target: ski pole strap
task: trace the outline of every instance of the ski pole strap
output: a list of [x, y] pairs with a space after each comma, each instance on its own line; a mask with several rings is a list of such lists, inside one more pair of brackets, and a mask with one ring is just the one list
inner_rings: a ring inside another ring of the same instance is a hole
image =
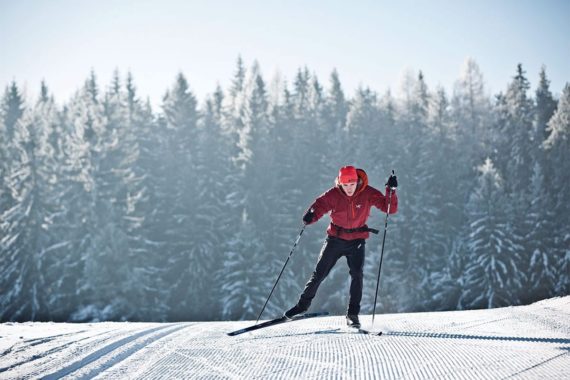
[[371, 228], [364, 226], [356, 228], [349, 229], [336, 225], [333, 223], [330, 224], [336, 229], [337, 233], [337, 237], [340, 232], [344, 233], [348, 233], [365, 232], [369, 232], [375, 234], [379, 234], [379, 230]]

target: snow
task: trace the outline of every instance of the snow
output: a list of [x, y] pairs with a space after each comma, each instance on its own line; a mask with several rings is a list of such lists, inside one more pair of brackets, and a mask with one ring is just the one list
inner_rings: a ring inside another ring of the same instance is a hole
[[[5, 323], [0, 325], [0, 379], [41, 378], [153, 379], [196, 378], [254, 379], [259, 378], [289, 379], [294, 378], [312, 379], [335, 378], [357, 379], [364, 378], [405, 379], [445, 378], [462, 379], [501, 379], [510, 377], [524, 379], [567, 379], [570, 367], [570, 296], [541, 301], [532, 305], [485, 310], [376, 315], [374, 330], [382, 329], [384, 336], [365, 335], [352, 332], [344, 326], [344, 316], [333, 316], [288, 323], [229, 338], [225, 333], [250, 325], [253, 321], [181, 323], [98, 323], [82, 324], [60, 323]], [[360, 316], [364, 326], [370, 328], [371, 315]]]

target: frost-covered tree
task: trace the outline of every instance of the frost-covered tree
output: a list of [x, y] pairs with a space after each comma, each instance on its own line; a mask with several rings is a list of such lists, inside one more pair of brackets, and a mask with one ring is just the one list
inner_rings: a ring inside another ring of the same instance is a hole
[[[347, 116], [347, 133], [346, 137], [340, 146], [345, 148], [344, 153], [347, 164], [362, 163], [367, 161], [369, 155], [379, 149], [379, 145], [381, 137], [379, 132], [380, 128], [380, 115], [377, 94], [369, 88], [365, 88], [359, 87], [351, 104], [350, 110]], [[372, 169], [376, 174], [376, 167], [367, 168], [372, 175]], [[371, 138], [371, 136], [378, 136], [378, 139]]]
[[505, 162], [505, 185], [508, 192], [525, 191], [530, 180], [532, 167], [531, 163], [532, 155], [531, 139], [533, 122], [533, 103], [531, 98], [527, 95], [530, 85], [521, 64], [517, 65], [517, 73], [508, 87], [505, 97], [507, 112], [506, 124], [502, 133], [508, 137], [503, 155]]
[[136, 144], [133, 145], [132, 133], [129, 129], [126, 102], [121, 89], [119, 76], [116, 71], [110, 87], [103, 99], [99, 99], [93, 79], [88, 80], [84, 89], [78, 96], [76, 122], [82, 130], [82, 139], [78, 143], [79, 153], [84, 160], [82, 169], [86, 175], [84, 184], [87, 198], [85, 223], [88, 240], [82, 251], [84, 263], [82, 270], [84, 278], [79, 289], [78, 295], [82, 301], [72, 318], [78, 320], [131, 319], [136, 312], [136, 306], [128, 304], [134, 297], [130, 297], [128, 284], [130, 275], [128, 231], [125, 223], [128, 219], [127, 211], [128, 183], [133, 177], [130, 173], [138, 152]]
[[470, 163], [469, 168], [473, 165], [472, 164], [491, 152], [490, 140], [492, 139], [489, 127], [489, 103], [485, 91], [485, 83], [483, 75], [478, 65], [474, 59], [468, 58], [464, 63], [460, 77], [455, 84], [453, 96], [451, 103], [457, 128], [457, 138], [459, 143], [462, 147], [463, 159]]
[[2, 114], [4, 129], [7, 136], [6, 139], [10, 142], [14, 137], [16, 125], [23, 115], [25, 110], [24, 105], [24, 101], [16, 82], [13, 81], [10, 86], [6, 87], [2, 103]]
[[479, 168], [478, 186], [474, 190], [469, 200], [467, 207], [469, 223], [469, 231], [467, 239], [467, 255], [464, 275], [462, 280], [463, 290], [460, 300], [460, 306], [467, 309], [476, 308], [488, 308], [504, 306], [518, 303], [518, 291], [526, 278], [520, 266], [520, 250], [513, 238], [513, 233], [507, 217], [504, 187], [502, 179], [489, 158]]
[[[401, 184], [399, 191], [399, 197], [406, 200], [406, 207], [399, 210], [398, 220], [402, 220], [402, 224], [399, 234], [402, 241], [401, 249], [404, 254], [398, 261], [398, 272], [405, 276], [408, 289], [403, 288], [399, 290], [405, 293], [399, 298], [401, 306], [417, 310], [423, 309], [430, 293], [429, 275], [433, 270], [429, 259], [438, 242], [434, 229], [436, 225], [438, 210], [441, 206], [436, 202], [439, 188], [430, 185], [437, 174], [433, 168], [431, 155], [434, 144], [434, 137], [429, 128], [429, 117], [430, 95], [422, 73], [420, 72], [403, 111], [402, 127], [408, 135], [408, 139], [405, 149], [406, 159], [402, 172], [399, 177]], [[409, 289], [417, 289], [410, 294]]]
[[14, 205], [14, 201], [8, 188], [7, 182], [9, 173], [11, 153], [16, 125], [23, 115], [25, 107], [23, 98], [16, 83], [12, 81], [11, 85], [6, 87], [1, 103], [0, 112], [0, 204], [0, 212], [4, 211], [10, 208]]
[[562, 295], [570, 293], [570, 251], [569, 247], [570, 237], [568, 230], [570, 223], [570, 209], [568, 200], [570, 197], [570, 84], [566, 84], [559, 101], [557, 109], [550, 121], [547, 128], [548, 136], [543, 145], [547, 153], [547, 161], [552, 171], [552, 177], [550, 183], [550, 192], [553, 198], [556, 226], [555, 234], [556, 238], [555, 252], [558, 257], [556, 266], [558, 279], [556, 287], [556, 294]]
[[530, 85], [520, 64], [517, 67], [517, 73], [508, 87], [505, 97], [505, 109], [504, 128], [501, 132], [506, 138], [498, 148], [500, 165], [505, 180], [504, 184], [508, 197], [510, 208], [508, 216], [512, 229], [513, 239], [517, 239], [520, 252], [516, 255], [521, 262], [516, 265], [522, 266], [529, 262], [532, 253], [527, 240], [522, 238], [530, 233], [528, 226], [525, 222], [528, 209], [531, 203], [529, 188], [533, 166], [533, 144], [532, 140], [533, 130], [534, 108], [533, 101], [527, 94]]
[[93, 234], [97, 231], [92, 211], [91, 194], [93, 187], [93, 180], [90, 169], [89, 141], [94, 142], [95, 131], [99, 130], [100, 120], [89, 106], [92, 99], [85, 86], [73, 96], [59, 116], [59, 126], [51, 139], [58, 162], [59, 177], [57, 183], [57, 191], [62, 202], [62, 211], [53, 222], [61, 226], [56, 234], [60, 243], [59, 249], [53, 251], [51, 255], [57, 264], [53, 265], [51, 274], [54, 299], [50, 305], [55, 319], [69, 320], [72, 313], [88, 303], [83, 297], [86, 288], [83, 273], [85, 259], [93, 238]]
[[548, 191], [545, 187], [544, 175], [542, 173], [540, 164], [535, 161], [531, 183], [531, 203], [527, 215], [527, 220], [529, 233], [525, 238], [528, 248], [531, 253], [530, 258], [530, 262], [524, 263], [526, 268], [528, 268], [527, 282], [521, 292], [520, 297], [524, 303], [530, 303], [534, 301], [553, 296], [557, 279], [556, 264], [560, 256], [552, 249], [556, 246], [555, 241], [555, 232], [557, 228], [554, 218], [555, 210], [549, 207]]
[[[345, 129], [349, 107], [348, 101], [343, 90], [339, 75], [336, 69], [330, 74], [329, 87], [326, 96], [325, 104], [326, 110], [323, 116], [327, 135], [327, 147], [340, 147], [345, 139]], [[334, 166], [330, 169], [337, 169], [338, 163], [337, 161]]]
[[538, 145], [548, 138], [547, 125], [557, 108], [557, 104], [550, 90], [550, 81], [547, 77], [545, 67], [543, 66], [540, 71], [539, 76], [539, 82], [537, 87], [535, 97], [536, 95], [535, 128], [535, 133], [534, 140]]
[[135, 310], [130, 319], [141, 320], [165, 320], [168, 311], [167, 298], [167, 287], [164, 281], [165, 268], [160, 244], [152, 233], [159, 223], [155, 218], [157, 203], [155, 196], [159, 192], [158, 183], [160, 165], [156, 165], [161, 156], [160, 144], [157, 145], [156, 125], [149, 102], [145, 103], [139, 98], [132, 74], [128, 73], [125, 88], [126, 92], [122, 93], [124, 110], [122, 148], [127, 166], [122, 166], [122, 182], [125, 187], [126, 198], [122, 199], [122, 212], [124, 216], [124, 227], [129, 248], [125, 256], [130, 268], [127, 285], [129, 296], [134, 305], [130, 306]]
[[[228, 242], [226, 251], [224, 255], [217, 279], [221, 285], [222, 299], [222, 319], [236, 319], [240, 320], [257, 318], [262, 308], [269, 290], [259, 285], [267, 285], [268, 281], [267, 270], [268, 264], [267, 260], [260, 259], [259, 254], [262, 254], [262, 244], [256, 233], [253, 225], [249, 220], [246, 212], [244, 210], [241, 222], [236, 229], [237, 233]], [[274, 315], [276, 311], [273, 303], [268, 306], [263, 316]]]
[[557, 104], [549, 88], [550, 82], [546, 76], [545, 67], [542, 66], [539, 76], [539, 82], [537, 87], [535, 96], [536, 102], [534, 126], [533, 146], [533, 160], [540, 165], [541, 174], [544, 178], [542, 185], [544, 189], [547, 200], [545, 206], [551, 209], [555, 207], [555, 197], [552, 192], [552, 181], [554, 167], [550, 165], [547, 160], [547, 156], [548, 152], [544, 149], [543, 144], [548, 137], [548, 123], [556, 110]]
[[424, 211], [433, 215], [429, 218], [430, 228], [430, 244], [428, 282], [428, 294], [424, 303], [426, 309], [448, 309], [453, 308], [457, 301], [458, 287], [453, 275], [453, 267], [458, 265], [451, 254], [456, 243], [456, 237], [461, 235], [461, 227], [464, 223], [462, 190], [456, 186], [441, 186], [446, 183], [456, 183], [463, 173], [462, 160], [449, 158], [461, 155], [457, 150], [450, 104], [443, 88], [439, 88], [431, 99], [429, 113], [428, 141], [431, 145], [428, 149], [429, 155], [426, 159], [427, 163], [425, 170], [434, 173], [424, 185], [431, 190], [430, 197], [433, 206]]
[[178, 74], [174, 85], [164, 98], [163, 107], [165, 117], [162, 131], [164, 138], [162, 169], [164, 174], [160, 197], [161, 206], [159, 213], [161, 241], [167, 243], [162, 253], [169, 259], [168, 270], [165, 275], [165, 281], [170, 285], [169, 302], [171, 309], [170, 318], [177, 320], [199, 318], [204, 314], [210, 302], [207, 298], [202, 296], [211, 286], [207, 280], [210, 273], [208, 263], [210, 252], [210, 243], [200, 217], [196, 212], [200, 205], [200, 193], [205, 190], [200, 175], [207, 175], [200, 169], [200, 131], [198, 123], [197, 101], [190, 89], [188, 82], [183, 74]]
[[[297, 141], [297, 132], [294, 115], [294, 106], [291, 94], [285, 83], [279, 101], [270, 105], [270, 116], [272, 127], [270, 131], [270, 138], [275, 165], [271, 169], [274, 173], [275, 182], [269, 184], [266, 194], [271, 197], [270, 205], [271, 223], [262, 227], [268, 239], [265, 248], [266, 265], [261, 268], [271, 276], [270, 281], [275, 281], [288, 254], [301, 225], [301, 219], [304, 208], [308, 206], [309, 196], [299, 202], [303, 193], [298, 186], [300, 181], [299, 176]], [[299, 250], [291, 260], [287, 269], [284, 273], [268, 307], [274, 307], [273, 312], [269, 311], [267, 315], [283, 310], [296, 301], [297, 294], [308, 269], [305, 264], [307, 260], [302, 255], [301, 250], [304, 248], [311, 252], [310, 239], [305, 239]], [[262, 290], [268, 294], [272, 283]]]
[[16, 272], [4, 272], [2, 278], [12, 284], [11, 291], [6, 293], [6, 297], [16, 296], [11, 305], [6, 305], [2, 319], [17, 320], [36, 319], [43, 320], [52, 318], [50, 307], [57, 295], [54, 291], [57, 287], [52, 286], [54, 278], [48, 278], [57, 263], [54, 259], [54, 250], [61, 246], [57, 233], [60, 228], [55, 220], [62, 208], [60, 195], [57, 191], [58, 167], [54, 149], [50, 142], [50, 136], [53, 127], [57, 122], [57, 113], [53, 100], [49, 98], [46, 85], [42, 83], [42, 95], [33, 109], [29, 109], [14, 126], [14, 133], [11, 147], [10, 172], [7, 184], [15, 202], [14, 206], [1, 216], [7, 227], [7, 238], [11, 241], [6, 258], [11, 261], [7, 268], [16, 269]]

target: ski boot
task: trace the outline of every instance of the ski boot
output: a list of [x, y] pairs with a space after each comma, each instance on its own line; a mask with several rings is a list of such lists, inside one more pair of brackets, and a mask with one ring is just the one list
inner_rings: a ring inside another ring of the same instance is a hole
[[347, 326], [351, 327], [359, 329], [361, 326], [358, 315], [346, 315]]
[[294, 316], [305, 312], [309, 308], [303, 308], [297, 304], [288, 310], [284, 313], [284, 317], [285, 317], [290, 320], [293, 319]]

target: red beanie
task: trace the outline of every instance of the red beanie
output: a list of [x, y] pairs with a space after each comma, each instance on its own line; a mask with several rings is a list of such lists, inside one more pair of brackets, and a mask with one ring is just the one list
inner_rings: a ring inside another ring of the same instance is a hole
[[356, 182], [358, 181], [358, 177], [356, 169], [354, 166], [345, 166], [341, 168], [340, 169], [338, 177], [338, 180], [340, 184], [344, 184], [352, 182]]

